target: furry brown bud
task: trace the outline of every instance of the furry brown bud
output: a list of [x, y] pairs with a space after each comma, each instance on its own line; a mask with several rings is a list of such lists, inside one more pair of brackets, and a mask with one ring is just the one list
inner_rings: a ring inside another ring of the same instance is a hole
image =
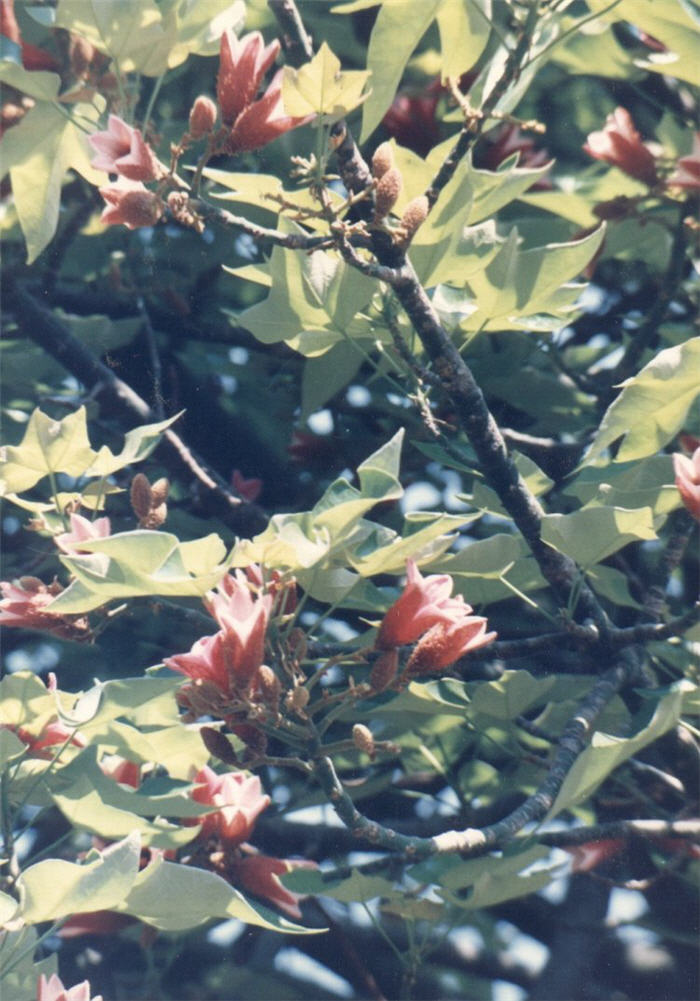
[[275, 672], [267, 665], [261, 665], [257, 672], [256, 679], [260, 694], [265, 704], [275, 711], [278, 709], [280, 700], [281, 690], [281, 684]]
[[191, 109], [189, 117], [189, 133], [194, 140], [202, 138], [213, 130], [217, 116], [217, 107], [214, 101], [210, 98], [201, 94], [196, 99]]
[[151, 486], [151, 507], [154, 508], [166, 502], [169, 493], [170, 483], [168, 479], [163, 477], [155, 481]]
[[404, 246], [408, 244], [418, 229], [426, 219], [429, 211], [429, 203], [426, 195], [420, 195], [409, 202], [405, 209], [401, 218], [400, 226], [401, 234], [401, 241]]
[[212, 727], [205, 726], [200, 729], [200, 735], [205, 746], [211, 755], [217, 758], [226, 764], [233, 765], [238, 764], [238, 759], [235, 751], [227, 737], [220, 731]]
[[398, 652], [395, 648], [385, 652], [377, 658], [372, 668], [370, 675], [370, 685], [374, 691], [379, 692], [384, 691], [393, 681], [397, 674], [399, 658]]
[[144, 519], [140, 519], [139, 525], [143, 528], [153, 530], [160, 528], [167, 518], [167, 505], [163, 503], [151, 508], [151, 509]]
[[383, 142], [375, 151], [372, 157], [371, 165], [372, 173], [375, 179], [380, 180], [394, 165], [394, 159], [393, 148], [389, 142]]
[[372, 759], [375, 757], [376, 752], [374, 738], [368, 727], [362, 724], [355, 724], [352, 729], [352, 737], [356, 748], [365, 753]]
[[402, 177], [398, 168], [390, 168], [382, 177], [379, 181], [375, 193], [375, 220], [383, 219], [390, 212], [397, 200], [401, 191], [402, 185]]
[[310, 700], [310, 694], [308, 690], [302, 686], [299, 686], [288, 693], [285, 701], [288, 707], [298, 712], [302, 712]]

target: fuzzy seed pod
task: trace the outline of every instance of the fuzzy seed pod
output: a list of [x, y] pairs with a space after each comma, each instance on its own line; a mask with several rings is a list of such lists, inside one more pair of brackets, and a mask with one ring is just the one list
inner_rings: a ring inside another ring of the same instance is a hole
[[396, 676], [398, 668], [399, 657], [397, 649], [392, 649], [385, 652], [378, 657], [373, 666], [370, 675], [370, 684], [373, 690], [377, 692], [382, 692], [392, 683]]
[[400, 221], [401, 241], [403, 246], [407, 246], [418, 229], [426, 219], [429, 211], [429, 203], [426, 195], [420, 195], [409, 202], [405, 209]]
[[368, 727], [362, 724], [355, 724], [352, 729], [352, 737], [356, 748], [365, 753], [372, 759], [375, 757], [376, 752], [374, 738]]
[[151, 507], [154, 508], [166, 502], [169, 493], [170, 483], [168, 479], [163, 477], [155, 481], [151, 486]]
[[196, 98], [189, 115], [189, 132], [191, 137], [196, 140], [208, 134], [213, 130], [217, 116], [217, 106], [211, 98], [201, 95]]
[[44, 583], [39, 578], [32, 576], [23, 576], [19, 578], [18, 583], [23, 590], [30, 592], [36, 592], [43, 591], [45, 587]]
[[382, 177], [378, 183], [375, 193], [375, 220], [380, 220], [387, 216], [398, 199], [402, 186], [402, 177], [398, 168], [390, 168]]
[[140, 527], [151, 530], [159, 529], [167, 518], [167, 505], [163, 503], [152, 508], [145, 518], [140, 519], [139, 523]]
[[130, 491], [130, 499], [132, 508], [137, 517], [141, 521], [147, 517], [151, 509], [152, 501], [152, 493], [150, 484], [146, 476], [141, 473], [137, 473], [132, 480]]
[[263, 664], [259, 668], [255, 679], [263, 701], [271, 710], [278, 711], [281, 692], [281, 685], [277, 676], [269, 666]]
[[389, 142], [383, 142], [375, 151], [372, 157], [371, 165], [372, 173], [375, 179], [380, 180], [394, 165], [394, 159], [393, 148]]

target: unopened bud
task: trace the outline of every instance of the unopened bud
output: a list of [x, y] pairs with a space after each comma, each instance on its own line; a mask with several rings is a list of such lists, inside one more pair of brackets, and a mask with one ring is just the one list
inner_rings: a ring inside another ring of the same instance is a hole
[[379, 181], [375, 193], [375, 219], [379, 220], [387, 216], [393, 207], [397, 200], [401, 191], [402, 185], [402, 177], [398, 168], [390, 168], [382, 177]]
[[170, 487], [170, 483], [168, 479], [163, 477], [155, 481], [151, 486], [151, 507], [156, 507], [159, 505], [164, 504], [167, 499]]
[[45, 585], [39, 578], [32, 576], [23, 576], [19, 578], [18, 583], [23, 590], [30, 592], [37, 592], [45, 590]]
[[143, 528], [153, 530], [160, 528], [167, 518], [167, 506], [164, 502], [151, 509], [144, 519], [140, 519], [139, 525]]
[[208, 134], [213, 130], [217, 116], [217, 107], [214, 101], [210, 98], [201, 94], [196, 99], [191, 109], [189, 117], [189, 133], [193, 139], [199, 139]]
[[263, 700], [270, 708], [276, 711], [279, 706], [281, 691], [281, 684], [275, 672], [267, 665], [261, 665], [257, 672], [256, 679], [259, 690]]
[[211, 755], [217, 758], [226, 764], [234, 765], [238, 764], [238, 759], [235, 751], [227, 737], [220, 731], [212, 727], [205, 726], [200, 729], [200, 735], [205, 746]]
[[130, 500], [133, 511], [140, 521], [148, 517], [152, 504], [152, 490], [149, 482], [146, 476], [142, 473], [137, 473], [133, 478], [130, 489]]
[[119, 202], [119, 207], [122, 218], [123, 224], [130, 228], [135, 228], [154, 225], [161, 217], [163, 210], [163, 204], [158, 195], [154, 192], [147, 190], [142, 191], [132, 190], [124, 193]]
[[373, 666], [370, 675], [370, 684], [373, 690], [377, 692], [383, 691], [392, 683], [396, 676], [398, 668], [399, 657], [397, 649], [392, 649], [385, 652], [378, 657]]
[[355, 724], [352, 729], [352, 737], [356, 748], [365, 753], [373, 760], [376, 752], [374, 738], [369, 728], [363, 724]]
[[420, 195], [409, 202], [405, 209], [400, 221], [401, 241], [404, 246], [408, 244], [415, 233], [427, 217], [429, 210], [429, 203], [426, 195]]
[[299, 712], [303, 711], [310, 699], [310, 694], [308, 690], [302, 686], [298, 686], [288, 693], [285, 701], [289, 708]]
[[393, 149], [390, 142], [383, 142], [375, 151], [372, 157], [371, 165], [372, 173], [375, 179], [380, 180], [394, 165], [394, 158]]

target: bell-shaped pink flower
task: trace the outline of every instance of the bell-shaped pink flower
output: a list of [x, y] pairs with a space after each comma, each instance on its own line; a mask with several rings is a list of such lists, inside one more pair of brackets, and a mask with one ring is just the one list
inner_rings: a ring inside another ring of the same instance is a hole
[[63, 588], [56, 583], [48, 586], [37, 578], [31, 577], [23, 577], [16, 582], [0, 582], [0, 625], [6, 626], [41, 630], [56, 635], [74, 639], [87, 628], [87, 622], [84, 618], [78, 619], [52, 614], [44, 609]]
[[460, 612], [455, 606], [455, 620], [439, 622], [428, 630], [417, 643], [406, 666], [406, 675], [410, 677], [434, 672], [448, 667], [467, 653], [487, 644], [494, 640], [496, 636], [495, 632], [486, 633], [487, 621], [484, 617], [468, 615], [472, 608], [464, 603]]
[[165, 170], [143, 137], [141, 131], [130, 126], [115, 114], [109, 116], [107, 130], [95, 133], [88, 137], [88, 141], [98, 154], [91, 161], [93, 167], [111, 173], [115, 173], [134, 181], [150, 181], [160, 177]]
[[642, 141], [630, 115], [625, 108], [619, 107], [608, 116], [603, 130], [593, 132], [588, 135], [586, 143], [583, 148], [588, 154], [595, 158], [616, 166], [630, 176], [639, 180], [651, 187], [658, 182], [655, 157]]
[[235, 859], [231, 861], [230, 872], [234, 884], [274, 904], [291, 918], [298, 920], [302, 917], [298, 904], [304, 895], [291, 892], [282, 883], [279, 877], [297, 868], [318, 868], [314, 862], [299, 860], [284, 860], [256, 854]]
[[675, 477], [675, 482], [685, 506], [689, 512], [696, 520], [700, 521], [700, 447], [698, 447], [690, 458], [680, 453], [674, 453], [673, 458]]
[[280, 50], [280, 42], [276, 40], [266, 47], [261, 33], [256, 31], [239, 38], [229, 29], [221, 36], [219, 73], [217, 81], [217, 98], [223, 123], [231, 126], [243, 110], [251, 104], [259, 89], [265, 74], [276, 58]]
[[154, 225], [160, 218], [164, 210], [163, 203], [156, 193], [149, 190], [141, 183], [120, 177], [116, 183], [99, 189], [107, 204], [101, 215], [101, 221], [107, 224], [117, 225], [122, 224], [131, 229]]
[[270, 797], [262, 792], [260, 780], [257, 776], [250, 776], [242, 772], [231, 772], [219, 775], [206, 765], [195, 776], [194, 781], [198, 785], [191, 794], [194, 800], [205, 805], [216, 807], [216, 811], [204, 816], [199, 837], [217, 837], [229, 847], [237, 847], [250, 837], [257, 817], [271, 802]]
[[249, 685], [263, 662], [266, 630], [274, 599], [271, 594], [254, 595], [241, 572], [237, 571], [235, 576], [227, 573], [216, 590], [208, 593], [205, 600], [206, 607], [218, 622], [224, 635], [223, 643], [225, 654], [229, 661], [229, 670], [237, 687]]
[[102, 1001], [102, 995], [91, 997], [89, 980], [69, 988], [65, 988], [61, 980], [56, 974], [52, 974], [48, 980], [43, 973], [39, 978], [37, 986], [37, 1001]]
[[280, 70], [273, 79], [264, 95], [258, 100], [248, 105], [236, 119], [228, 138], [227, 149], [230, 153], [248, 152], [264, 146], [282, 134], [308, 121], [307, 117], [295, 118], [285, 114], [281, 91], [282, 85], [282, 71]]
[[424, 578], [413, 560], [408, 559], [407, 564], [407, 580], [402, 594], [386, 613], [380, 627], [376, 642], [377, 649], [389, 649], [414, 642], [425, 632], [444, 617], [441, 608], [451, 595], [453, 582], [449, 575], [431, 575]]
[[700, 190], [700, 133], [695, 133], [692, 153], [678, 160], [676, 170], [667, 180], [667, 185], [688, 190]]
[[180, 654], [164, 659], [164, 664], [172, 670], [182, 673], [195, 680], [209, 681], [223, 693], [230, 695], [231, 691], [232, 676], [229, 670], [229, 663], [227, 659], [223, 632], [219, 631], [215, 635], [202, 637], [194, 643], [189, 653]]
[[109, 536], [111, 531], [110, 521], [108, 517], [102, 517], [92, 521], [73, 512], [70, 516], [70, 531], [62, 533], [54, 537], [54, 541], [58, 548], [67, 553], [82, 552], [80, 543], [94, 539], [105, 538]]

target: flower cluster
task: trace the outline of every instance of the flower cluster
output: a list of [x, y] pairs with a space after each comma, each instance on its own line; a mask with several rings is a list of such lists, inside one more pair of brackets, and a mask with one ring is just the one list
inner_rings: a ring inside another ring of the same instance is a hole
[[410, 677], [434, 672], [448, 667], [465, 654], [492, 641], [495, 637], [495, 632], [486, 633], [487, 619], [471, 615], [472, 609], [461, 596], [452, 597], [453, 580], [449, 575], [433, 575], [423, 578], [414, 561], [407, 560], [407, 581], [401, 596], [388, 610], [381, 624], [376, 641], [378, 650], [387, 651], [400, 646], [416, 643], [406, 666], [405, 675]]
[[192, 795], [197, 802], [217, 809], [204, 817], [197, 839], [209, 842], [213, 839], [223, 852], [214, 851], [209, 857], [213, 867], [231, 883], [275, 904], [292, 918], [298, 919], [302, 916], [298, 906], [300, 895], [292, 893], [282, 885], [279, 876], [298, 867], [316, 867], [312, 862], [279, 859], [262, 855], [245, 843], [252, 833], [257, 817], [270, 805], [270, 797], [263, 794], [259, 778], [239, 771], [219, 775], [206, 765], [196, 774], [194, 781], [197, 785]]
[[102, 1001], [101, 995], [91, 998], [90, 984], [87, 980], [70, 988], [65, 988], [59, 976], [52, 974], [48, 980], [43, 973], [39, 978], [37, 985], [37, 1001]]
[[14, 582], [0, 581], [0, 625], [40, 630], [58, 636], [75, 639], [86, 633], [88, 626], [87, 619], [53, 614], [46, 609], [54, 599], [64, 588], [56, 581], [47, 586], [36, 577], [25, 576]]
[[101, 216], [103, 222], [110, 224], [122, 224], [131, 229], [153, 225], [162, 216], [163, 204], [157, 193], [146, 188], [144, 183], [160, 179], [166, 176], [167, 171], [144, 138], [140, 130], [132, 127], [115, 114], [108, 117], [108, 130], [95, 133], [87, 138], [96, 153], [92, 161], [93, 167], [117, 176], [117, 182], [99, 189], [107, 204]]

